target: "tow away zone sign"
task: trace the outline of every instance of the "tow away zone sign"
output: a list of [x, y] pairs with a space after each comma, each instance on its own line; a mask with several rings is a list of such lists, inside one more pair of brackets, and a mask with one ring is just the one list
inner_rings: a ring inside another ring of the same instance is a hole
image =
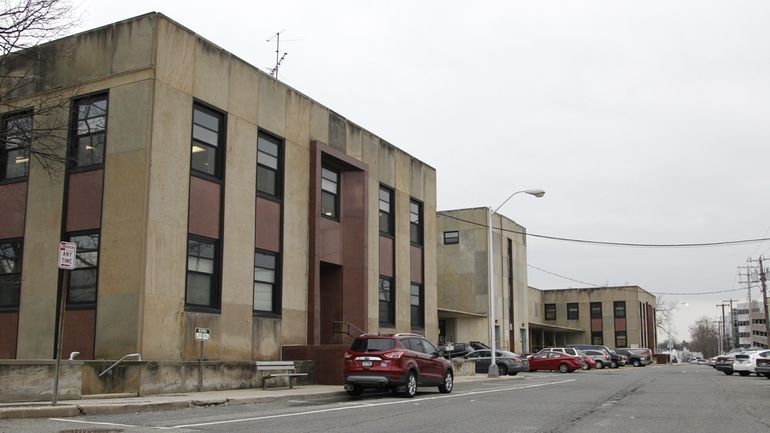
[[58, 265], [59, 269], [71, 270], [75, 269], [75, 262], [77, 245], [73, 242], [60, 242], [59, 246]]

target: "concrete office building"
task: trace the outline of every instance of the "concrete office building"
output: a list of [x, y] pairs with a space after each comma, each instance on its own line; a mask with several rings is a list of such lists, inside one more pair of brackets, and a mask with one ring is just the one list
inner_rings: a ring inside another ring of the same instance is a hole
[[[438, 292], [437, 297], [440, 341], [453, 342], [481, 341], [489, 344], [491, 331], [489, 326], [488, 255], [487, 207], [438, 211], [437, 225], [438, 229]], [[495, 303], [495, 329], [497, 347], [515, 352], [527, 352], [529, 326], [527, 318], [527, 261], [525, 228], [501, 214], [494, 214], [492, 219], [493, 235], [493, 264]]]
[[531, 288], [529, 294], [530, 304], [529, 313], [532, 345], [531, 350], [536, 351], [543, 347], [560, 346], [573, 343], [600, 344], [613, 348], [632, 347], [645, 347], [654, 350], [657, 346], [655, 313], [656, 297], [637, 286], [620, 286], [572, 289], [542, 290]]
[[[20, 87], [1, 108], [4, 133], [0, 190], [0, 246], [6, 264], [0, 269], [0, 359], [52, 359], [56, 345], [57, 295], [63, 282], [57, 267], [57, 245], [61, 239], [78, 243], [77, 268], [69, 273], [63, 342], [65, 355], [78, 350], [81, 359], [116, 359], [128, 353], [140, 353], [144, 360], [188, 361], [198, 359], [195, 327], [210, 328], [212, 336], [206, 347], [206, 359], [232, 361], [285, 358], [338, 362], [350, 335], [360, 332], [419, 332], [435, 342], [438, 336], [436, 289], [436, 171], [431, 167], [160, 14], [152, 13], [48, 43], [13, 59], [11, 65], [30, 72], [30, 84]], [[70, 124], [61, 134], [60, 157], [69, 157], [67, 166], [56, 166], [51, 174], [19, 144], [25, 130], [46, 128], [54, 120]], [[39, 117], [31, 108], [42, 97], [67, 101], [54, 116]]]

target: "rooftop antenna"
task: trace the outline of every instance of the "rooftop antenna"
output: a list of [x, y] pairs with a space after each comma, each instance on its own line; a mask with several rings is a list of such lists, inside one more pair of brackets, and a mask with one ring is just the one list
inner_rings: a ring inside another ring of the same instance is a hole
[[270, 71], [270, 75], [277, 80], [278, 78], [278, 71], [281, 64], [283, 60], [284, 60], [288, 53], [285, 51], [281, 57], [280, 52], [280, 34], [286, 30], [284, 29], [278, 32], [267, 39], [266, 38], [266, 42], [270, 42], [271, 40], [275, 39], [276, 43], [276, 62], [274, 67]]

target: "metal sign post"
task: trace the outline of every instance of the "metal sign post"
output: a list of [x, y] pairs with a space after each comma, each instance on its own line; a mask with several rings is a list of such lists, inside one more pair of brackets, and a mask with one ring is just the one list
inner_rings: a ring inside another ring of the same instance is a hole
[[198, 391], [203, 391], [203, 380], [204, 358], [204, 343], [210, 339], [210, 328], [203, 328], [195, 327], [195, 339], [200, 342], [199, 374], [198, 377]]
[[58, 268], [62, 271], [62, 286], [60, 287], [58, 329], [55, 372], [52, 401], [52, 405], [56, 407], [58, 400], [58, 396], [59, 380], [61, 364], [61, 356], [63, 341], [63, 329], [69, 273], [70, 270], [75, 269], [75, 262], [77, 249], [77, 245], [72, 242], [59, 242]]

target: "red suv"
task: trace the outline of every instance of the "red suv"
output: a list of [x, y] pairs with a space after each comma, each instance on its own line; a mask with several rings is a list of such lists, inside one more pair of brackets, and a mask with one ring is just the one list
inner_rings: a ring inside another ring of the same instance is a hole
[[453, 387], [453, 373], [450, 361], [443, 358], [438, 350], [421, 335], [404, 333], [391, 335], [371, 335], [365, 334], [355, 339], [350, 348], [345, 354], [345, 389], [349, 395], [360, 395], [365, 388], [388, 388], [401, 392], [407, 397], [413, 397], [416, 393], [417, 386], [437, 386], [441, 393], [450, 393]]

